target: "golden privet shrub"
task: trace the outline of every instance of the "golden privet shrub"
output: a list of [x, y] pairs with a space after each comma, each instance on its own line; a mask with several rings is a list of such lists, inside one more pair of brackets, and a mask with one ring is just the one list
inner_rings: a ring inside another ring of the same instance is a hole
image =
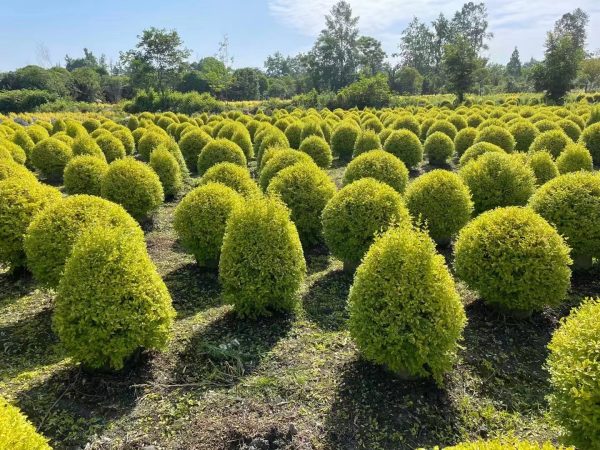
[[343, 184], [347, 185], [359, 179], [370, 177], [387, 184], [400, 193], [404, 192], [408, 183], [409, 177], [409, 172], [405, 165], [401, 160], [390, 153], [382, 150], [371, 150], [358, 156], [351, 161], [346, 168], [343, 178]]
[[243, 167], [233, 163], [223, 162], [215, 165], [208, 169], [200, 180], [199, 184], [205, 184], [214, 182], [223, 184], [231, 188], [245, 197], [249, 197], [261, 194], [261, 191], [255, 181], [253, 180], [247, 167]]
[[6, 400], [0, 397], [0, 448], [8, 450], [51, 450], [48, 440], [41, 435], [37, 433], [36, 428], [18, 408], [9, 404]]
[[64, 169], [66, 165], [72, 156], [72, 151], [69, 145], [55, 138], [51, 137], [41, 141], [35, 145], [31, 153], [31, 162], [33, 166], [39, 170], [45, 178], [51, 181], [58, 181], [62, 180]]
[[72, 195], [77, 194], [85, 194], [99, 196], [101, 195], [101, 187], [102, 179], [108, 170], [108, 165], [106, 161], [97, 157], [89, 155], [80, 155], [73, 158], [68, 162], [64, 172], [64, 186], [67, 193]]

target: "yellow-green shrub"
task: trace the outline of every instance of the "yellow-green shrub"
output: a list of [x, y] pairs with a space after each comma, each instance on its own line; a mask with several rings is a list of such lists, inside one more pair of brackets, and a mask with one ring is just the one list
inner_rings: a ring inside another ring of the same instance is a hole
[[246, 198], [260, 194], [260, 190], [257, 184], [251, 177], [248, 169], [233, 163], [223, 162], [215, 165], [208, 169], [201, 179], [199, 184], [214, 183], [221, 183], [231, 188]]
[[235, 143], [226, 139], [219, 138], [212, 141], [205, 145], [198, 157], [197, 166], [197, 171], [201, 176], [211, 167], [221, 162], [229, 162], [237, 164], [246, 168], [247, 161], [242, 149]]
[[559, 176], [559, 171], [549, 152], [545, 151], [541, 151], [528, 155], [528, 163], [534, 172], [535, 177], [537, 181], [537, 185], [541, 186], [549, 180]]
[[283, 149], [285, 150], [278, 151], [273, 154], [260, 171], [259, 184], [262, 190], [265, 192], [272, 178], [277, 175], [277, 173], [285, 168], [300, 162], [310, 163], [314, 164], [314, 162], [308, 154], [300, 151], [289, 149]]
[[64, 172], [64, 183], [65, 191], [69, 194], [86, 194], [100, 196], [102, 179], [108, 170], [108, 165], [105, 160], [89, 155], [80, 155], [73, 158], [68, 162]]
[[371, 130], [367, 129], [360, 134], [357, 138], [355, 144], [352, 157], [356, 158], [357, 156], [372, 150], [382, 150], [382, 145], [378, 134]]
[[496, 145], [504, 150], [505, 152], [510, 153], [515, 149], [516, 142], [512, 134], [506, 128], [492, 125], [493, 126], [486, 127], [480, 130], [474, 143], [487, 142]]
[[583, 145], [572, 143], [567, 145], [563, 151], [556, 160], [556, 166], [561, 174], [580, 171], [580, 170], [589, 171], [593, 171], [593, 163], [591, 154]]
[[444, 133], [440, 132], [434, 132], [428, 136], [423, 145], [425, 155], [427, 156], [430, 164], [435, 165], [442, 165], [447, 163], [450, 158], [454, 155], [455, 151], [453, 140]]
[[487, 142], [480, 142], [474, 144], [465, 151], [461, 157], [459, 161], [459, 165], [462, 166], [466, 165], [467, 163], [480, 157], [481, 155], [492, 152], [501, 153], [506, 153], [503, 149], [494, 144]]
[[170, 198], [174, 197], [183, 188], [183, 179], [180, 167], [176, 159], [169, 151], [163, 143], [151, 152], [149, 165], [158, 176], [162, 185], [165, 197]]
[[359, 179], [370, 177], [387, 184], [400, 193], [404, 192], [408, 183], [409, 173], [404, 163], [398, 158], [388, 152], [381, 150], [371, 150], [358, 156], [349, 163], [344, 173], [343, 180], [343, 184], [347, 185]]
[[385, 141], [383, 148], [404, 162], [408, 169], [416, 168], [422, 161], [423, 157], [423, 147], [417, 135], [408, 130], [398, 130], [391, 133]]
[[178, 143], [186, 163], [188, 169], [195, 171], [197, 167], [198, 156], [207, 143], [211, 142], [213, 139], [209, 134], [199, 129], [194, 129], [188, 132], [183, 135]]
[[460, 157], [467, 149], [473, 145], [476, 138], [478, 134], [478, 129], [471, 127], [467, 127], [460, 130], [457, 134], [454, 140], [454, 144], [456, 152], [456, 154]]
[[47, 180], [54, 181], [58, 181], [62, 179], [64, 168], [72, 156], [72, 151], [70, 146], [57, 139], [50, 137], [39, 142], [33, 149], [31, 155], [31, 164], [38, 169]]
[[331, 136], [331, 149], [334, 155], [343, 160], [350, 160], [354, 149], [355, 143], [361, 131], [357, 124], [354, 122], [349, 120], [345, 120], [339, 123], [335, 128]]
[[556, 447], [549, 442], [540, 443], [511, 439], [497, 439], [495, 440], [481, 440], [461, 443], [448, 447], [444, 447], [444, 450], [574, 450], [573, 447], [566, 448], [561, 446], [560, 447]]
[[587, 126], [583, 131], [579, 139], [580, 143], [584, 144], [591, 154], [595, 164], [600, 164], [600, 122], [598, 122]]
[[531, 153], [545, 150], [549, 152], [554, 158], [558, 157], [569, 143], [572, 143], [571, 139], [561, 130], [551, 130], [542, 133], [535, 138], [529, 149]]
[[7, 403], [6, 400], [0, 397], [0, 448], [8, 450], [51, 450], [48, 440], [41, 435], [37, 433], [36, 429], [26, 416], [22, 414], [18, 408]]
[[0, 181], [5, 179], [14, 178], [32, 181], [37, 181], [37, 179], [33, 173], [23, 166], [14, 162], [13, 160], [4, 159], [0, 159]]
[[126, 155], [126, 151], [124, 146], [120, 140], [115, 137], [111, 134], [105, 134], [107, 135], [102, 135], [96, 138], [96, 142], [101, 149], [109, 163], [117, 159], [123, 159]]
[[316, 165], [322, 168], [326, 168], [330, 167], [333, 159], [332, 152], [328, 143], [323, 138], [316, 136], [310, 136], [302, 141], [298, 150], [308, 154], [312, 158]]
[[509, 130], [513, 136], [515, 140], [515, 150], [522, 152], [527, 152], [533, 142], [539, 134], [539, 130], [530, 121], [526, 120], [517, 120], [511, 126], [510, 124]]
[[81, 136], [74, 140], [72, 146], [72, 151], [74, 156], [83, 155], [88, 155], [93, 156], [106, 161], [106, 157], [101, 147], [100, 147], [95, 139], [89, 136]]
[[[165, 133], [153, 129], [146, 131], [139, 140], [137, 145], [137, 149], [141, 159], [144, 161], [149, 161], [150, 156], [153, 150], [162, 144], [168, 144], [170, 137]], [[195, 160], [193, 167], [195, 167]]]

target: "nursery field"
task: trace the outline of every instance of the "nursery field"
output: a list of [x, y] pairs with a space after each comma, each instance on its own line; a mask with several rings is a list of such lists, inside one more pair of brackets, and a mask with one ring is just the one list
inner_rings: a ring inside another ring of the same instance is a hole
[[[593, 163], [600, 164], [600, 109], [584, 101], [560, 107], [521, 104], [517, 97], [459, 107], [426, 105], [377, 110], [269, 110], [251, 114], [238, 111], [192, 116], [171, 113], [27, 114], [1, 117], [0, 132], [0, 422], [9, 432], [0, 431], [0, 448], [111, 449], [410, 449], [458, 446], [462, 448], [559, 448], [560, 444], [590, 450], [600, 447], [600, 302], [600, 264], [600, 178]], [[6, 403], [17, 408], [10, 418]]]

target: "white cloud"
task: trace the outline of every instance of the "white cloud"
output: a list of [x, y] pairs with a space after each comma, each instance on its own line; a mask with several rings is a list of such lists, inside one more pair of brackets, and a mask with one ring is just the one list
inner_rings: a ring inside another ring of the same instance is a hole
[[[491, 59], [498, 62], [506, 62], [515, 45], [518, 46], [523, 60], [542, 56], [546, 32], [552, 28], [554, 22], [564, 13], [580, 7], [590, 15], [590, 25], [588, 29], [589, 48], [593, 50], [600, 47], [600, 33], [595, 32], [600, 24], [600, 2], [596, 0], [581, 0], [577, 3], [561, 1], [548, 2], [547, 0], [491, 0], [486, 2], [488, 10], [489, 30], [494, 33], [489, 52]], [[467, 0], [348, 0], [352, 7], [354, 14], [360, 16], [359, 25], [362, 33], [372, 35], [380, 39], [388, 50], [395, 48], [401, 32], [409, 21], [415, 16], [426, 22], [433, 20], [441, 12], [450, 17]], [[269, 8], [272, 15], [286, 25], [308, 36], [316, 36], [324, 26], [324, 17], [337, 0], [269, 0]], [[397, 37], [395, 42], [387, 42], [388, 38]]]

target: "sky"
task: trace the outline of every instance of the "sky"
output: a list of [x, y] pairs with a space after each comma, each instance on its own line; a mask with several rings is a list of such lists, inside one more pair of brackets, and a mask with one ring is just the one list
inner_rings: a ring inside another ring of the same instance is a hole
[[[224, 35], [228, 35], [230, 56], [234, 58], [233, 67], [262, 67], [267, 56], [277, 51], [291, 55], [308, 51], [324, 24], [324, 17], [336, 0], [143, 0], [52, 0], [29, 0], [25, 2], [3, 2], [0, 11], [0, 71], [8, 71], [28, 64], [49, 65], [64, 64], [64, 55], [81, 56], [84, 46], [98, 55], [105, 54], [108, 60], [117, 62], [119, 52], [133, 48], [141, 31], [149, 27], [176, 29], [192, 53], [192, 61], [215, 54]], [[534, 57], [541, 60], [546, 33], [562, 14], [579, 7], [589, 14], [588, 50], [600, 49], [600, 0], [487, 0], [489, 29], [494, 35], [486, 55], [494, 62], [506, 64], [514, 48], [518, 46], [522, 62]], [[464, 0], [349, 0], [355, 14], [360, 17], [359, 26], [362, 34], [372, 36], [380, 40], [388, 54], [396, 52], [402, 31], [414, 16], [428, 23], [441, 13], [450, 16], [463, 5]]]

